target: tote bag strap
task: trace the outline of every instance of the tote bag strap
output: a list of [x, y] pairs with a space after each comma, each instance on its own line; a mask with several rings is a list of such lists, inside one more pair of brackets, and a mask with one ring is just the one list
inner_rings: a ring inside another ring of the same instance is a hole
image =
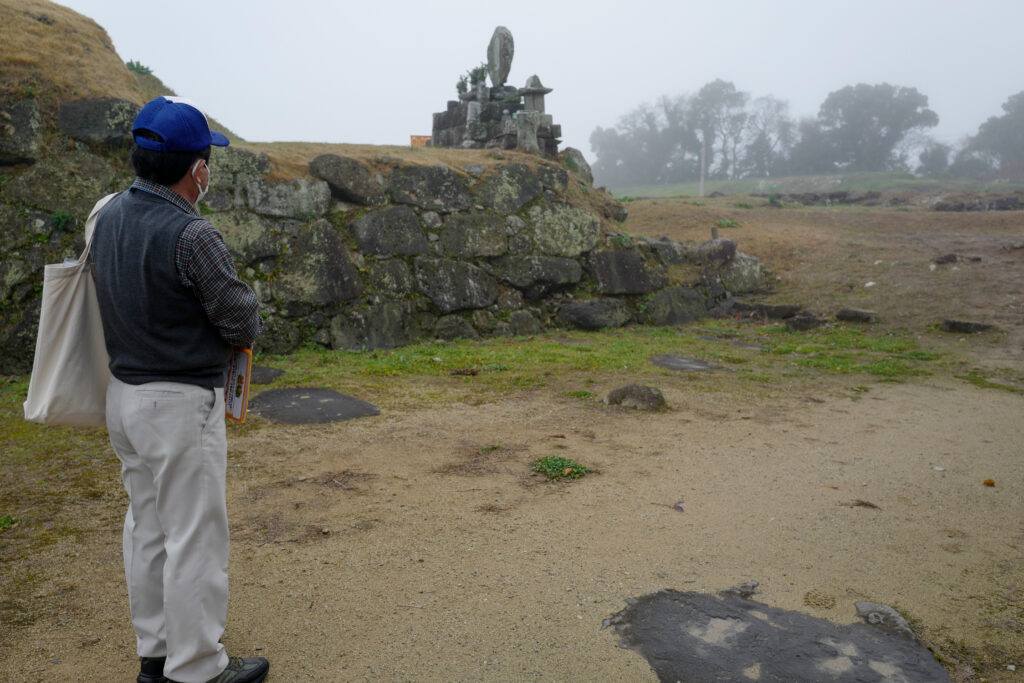
[[100, 199], [91, 210], [85, 225], [85, 248], [78, 260], [82, 263], [88, 256], [95, 231], [95, 226], [98, 214], [105, 205], [119, 193], [112, 193]]

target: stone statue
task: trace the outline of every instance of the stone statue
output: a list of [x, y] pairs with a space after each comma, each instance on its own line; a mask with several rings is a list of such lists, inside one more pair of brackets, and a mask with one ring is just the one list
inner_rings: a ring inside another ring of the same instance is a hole
[[487, 50], [487, 70], [493, 87], [502, 87], [506, 82], [509, 74], [514, 53], [514, 42], [511, 32], [502, 25], [495, 29]]

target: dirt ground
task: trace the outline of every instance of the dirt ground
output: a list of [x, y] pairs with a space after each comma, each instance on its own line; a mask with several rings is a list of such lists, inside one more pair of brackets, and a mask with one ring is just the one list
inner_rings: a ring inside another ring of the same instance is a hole
[[[762, 602], [846, 623], [854, 621], [854, 600], [897, 605], [944, 655], [956, 680], [1020, 680], [1024, 665], [1024, 469], [1020, 431], [1024, 394], [979, 386], [939, 373], [897, 384], [828, 376], [753, 393], [732, 384], [697, 392], [685, 376], [657, 376], [670, 410], [645, 414], [577, 400], [543, 388], [491, 400], [396, 410], [344, 424], [237, 429], [229, 438], [229, 511], [232, 527], [230, 615], [225, 642], [231, 654], [267, 656], [273, 665], [268, 681], [656, 681], [646, 662], [601, 625], [631, 598], [661, 588], [710, 592], [756, 578]], [[742, 223], [720, 231], [772, 268], [776, 303], [797, 302], [826, 315], [845, 305], [877, 310], [881, 327], [910, 330], [926, 348], [944, 350], [987, 377], [1019, 381], [1024, 367], [1024, 248], [1024, 212], [960, 214], [874, 208], [740, 208], [727, 196], [694, 206], [691, 200], [633, 201], [628, 232], [699, 241], [720, 218]], [[40, 573], [39, 614], [21, 624], [1, 626], [0, 681], [130, 681], [138, 671], [119, 555], [123, 496], [107, 503], [81, 506], [91, 531], [47, 547], [21, 569]], [[568, 483], [548, 483], [529, 473], [529, 462], [544, 455], [564, 455], [601, 471]], [[993, 322], [1001, 330], [972, 337], [942, 334], [933, 328], [943, 317]], [[981, 260], [930, 267], [933, 255], [981, 256]], [[619, 380], [599, 377], [591, 390], [603, 397]], [[871, 384], [855, 401], [850, 383]], [[116, 464], [110, 462], [109, 488], [118, 487]]]

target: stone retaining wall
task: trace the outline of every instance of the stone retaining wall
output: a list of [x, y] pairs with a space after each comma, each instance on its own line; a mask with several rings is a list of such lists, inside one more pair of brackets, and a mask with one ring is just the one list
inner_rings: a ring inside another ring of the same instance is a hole
[[[211, 190], [201, 208], [207, 219], [221, 232], [242, 278], [252, 284], [262, 304], [267, 328], [256, 349], [281, 354], [309, 342], [332, 348], [391, 348], [427, 338], [527, 335], [558, 327], [603, 328], [635, 323], [662, 325], [683, 323], [705, 316], [733, 294], [762, 288], [765, 272], [757, 259], [739, 253], [727, 239], [692, 246], [624, 234], [625, 207], [555, 160], [522, 156], [460, 167], [415, 165], [396, 158], [355, 159], [325, 153], [309, 162], [309, 177], [274, 180], [268, 157], [229, 147], [213, 149]], [[34, 158], [32, 145], [18, 145], [20, 165], [0, 169], [7, 177], [0, 192], [0, 373], [15, 374], [30, 370], [38, 314], [43, 264], [79, 254], [84, 218], [96, 197], [128, 186], [124, 140], [110, 131], [114, 118], [106, 109], [124, 109], [117, 100], [78, 108], [63, 134], [68, 142]]]

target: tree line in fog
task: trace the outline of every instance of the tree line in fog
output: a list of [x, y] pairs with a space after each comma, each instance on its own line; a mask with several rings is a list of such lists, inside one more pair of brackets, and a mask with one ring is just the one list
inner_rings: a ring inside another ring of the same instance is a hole
[[816, 117], [791, 118], [787, 102], [771, 96], [753, 98], [730, 82], [719, 79], [705, 84], [696, 94], [661, 98], [654, 104], [644, 104], [624, 115], [613, 128], [597, 128], [590, 136], [596, 182], [615, 187], [697, 181], [861, 171], [905, 171], [925, 177], [952, 177], [982, 179], [1024, 179], [1024, 91], [1007, 98], [1001, 115], [992, 116], [957, 148], [929, 138], [926, 131], [938, 124], [939, 117], [928, 105], [928, 97], [912, 87], [858, 84], [832, 92], [825, 98]]

